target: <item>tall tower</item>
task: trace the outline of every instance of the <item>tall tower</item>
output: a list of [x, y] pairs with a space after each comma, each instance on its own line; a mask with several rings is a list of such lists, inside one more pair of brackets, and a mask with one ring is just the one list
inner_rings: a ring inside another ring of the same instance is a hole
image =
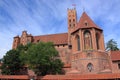
[[77, 19], [76, 14], [76, 9], [75, 8], [73, 9], [69, 9], [67, 10], [68, 14], [68, 44], [70, 47], [71, 43], [71, 35], [72, 31], [76, 28]]
[[16, 49], [18, 46], [20, 42], [20, 38], [21, 37], [17, 36], [15, 37], [14, 38], [12, 48], [12, 49]]

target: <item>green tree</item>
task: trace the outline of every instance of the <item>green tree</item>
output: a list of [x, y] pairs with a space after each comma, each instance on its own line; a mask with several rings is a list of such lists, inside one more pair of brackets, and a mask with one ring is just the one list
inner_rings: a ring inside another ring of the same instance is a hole
[[106, 50], [108, 50], [115, 51], [120, 49], [117, 47], [117, 42], [112, 39], [111, 39], [107, 42], [106, 46]]
[[58, 53], [54, 47], [52, 43], [48, 42], [48, 43], [41, 42], [37, 44], [34, 44], [28, 48], [28, 63], [30, 68], [38, 75], [54, 74], [58, 74], [62, 73], [62, 70], [63, 64], [59, 58], [58, 60]]
[[21, 64], [21, 62], [19, 58], [19, 52], [15, 50], [9, 50], [3, 58], [3, 63], [1, 67], [2, 73], [2, 74], [9, 75], [17, 75], [19, 73], [21, 66], [20, 62]]
[[27, 61], [28, 57], [27, 59], [28, 55], [27, 51], [28, 49], [32, 44], [30, 43], [31, 44], [23, 45], [22, 44], [18, 46], [16, 50], [18, 51], [20, 55], [19, 56], [21, 62], [21, 66], [22, 64], [23, 66], [27, 64], [28, 62], [27, 63], [28, 59]]

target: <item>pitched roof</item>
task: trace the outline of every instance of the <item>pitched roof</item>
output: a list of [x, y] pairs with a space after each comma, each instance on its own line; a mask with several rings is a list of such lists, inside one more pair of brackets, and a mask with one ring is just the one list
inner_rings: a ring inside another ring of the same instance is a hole
[[95, 24], [92, 20], [86, 13], [87, 12], [83, 12], [81, 17], [80, 18], [79, 22], [77, 23], [77, 27], [76, 28], [73, 32], [79, 29], [84, 28], [95, 28], [101, 30], [103, 30]]
[[[83, 13], [78, 23], [79, 28], [89, 28], [93, 27], [98, 29], [102, 29], [98, 27], [92, 20], [86, 13], [87, 12], [83, 12]], [[84, 24], [87, 23], [87, 26]]]
[[43, 35], [37, 36], [33, 36], [34, 41], [33, 42], [35, 43], [40, 41], [47, 42], [53, 42], [55, 44], [67, 44], [68, 42], [68, 33], [60, 33], [62, 34], [57, 34]]
[[114, 61], [120, 60], [120, 51], [111, 51], [111, 60]]

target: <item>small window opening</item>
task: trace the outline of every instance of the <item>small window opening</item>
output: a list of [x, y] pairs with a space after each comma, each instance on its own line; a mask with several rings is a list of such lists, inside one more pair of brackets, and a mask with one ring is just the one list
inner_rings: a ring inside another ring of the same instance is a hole
[[73, 22], [75, 22], [75, 19], [73, 19]]
[[67, 46], [70, 48], [68, 49], [72, 49], [72, 45]]
[[39, 42], [39, 40], [36, 41]]
[[72, 25], [75, 27], [75, 24]]
[[120, 63], [118, 63], [118, 67], [120, 70]]
[[68, 21], [71, 22], [71, 19]]
[[88, 26], [88, 24], [89, 23], [85, 22], [85, 26]]

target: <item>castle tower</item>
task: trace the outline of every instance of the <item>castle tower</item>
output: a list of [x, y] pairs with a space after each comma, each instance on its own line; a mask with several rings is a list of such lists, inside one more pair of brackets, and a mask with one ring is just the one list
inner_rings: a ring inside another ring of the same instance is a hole
[[77, 20], [76, 15], [76, 9], [75, 8], [73, 9], [68, 9], [68, 44], [70, 47], [71, 43], [71, 33], [76, 27]]
[[12, 49], [16, 49], [20, 42], [20, 38], [21, 37], [18, 36], [14, 37], [12, 48]]
[[[71, 62], [72, 70], [77, 70], [78, 73], [82, 74], [86, 73], [84, 74], [102, 73], [104, 70], [109, 69], [110, 71], [110, 66], [108, 54], [106, 54], [104, 45], [103, 30], [96, 25], [84, 11], [82, 15], [83, 16], [81, 16], [79, 21], [75, 27], [75, 29], [70, 29], [70, 34], [72, 49], [71, 48], [72, 53], [71, 58], [72, 56]], [[72, 71], [68, 73], [73, 73]]]

